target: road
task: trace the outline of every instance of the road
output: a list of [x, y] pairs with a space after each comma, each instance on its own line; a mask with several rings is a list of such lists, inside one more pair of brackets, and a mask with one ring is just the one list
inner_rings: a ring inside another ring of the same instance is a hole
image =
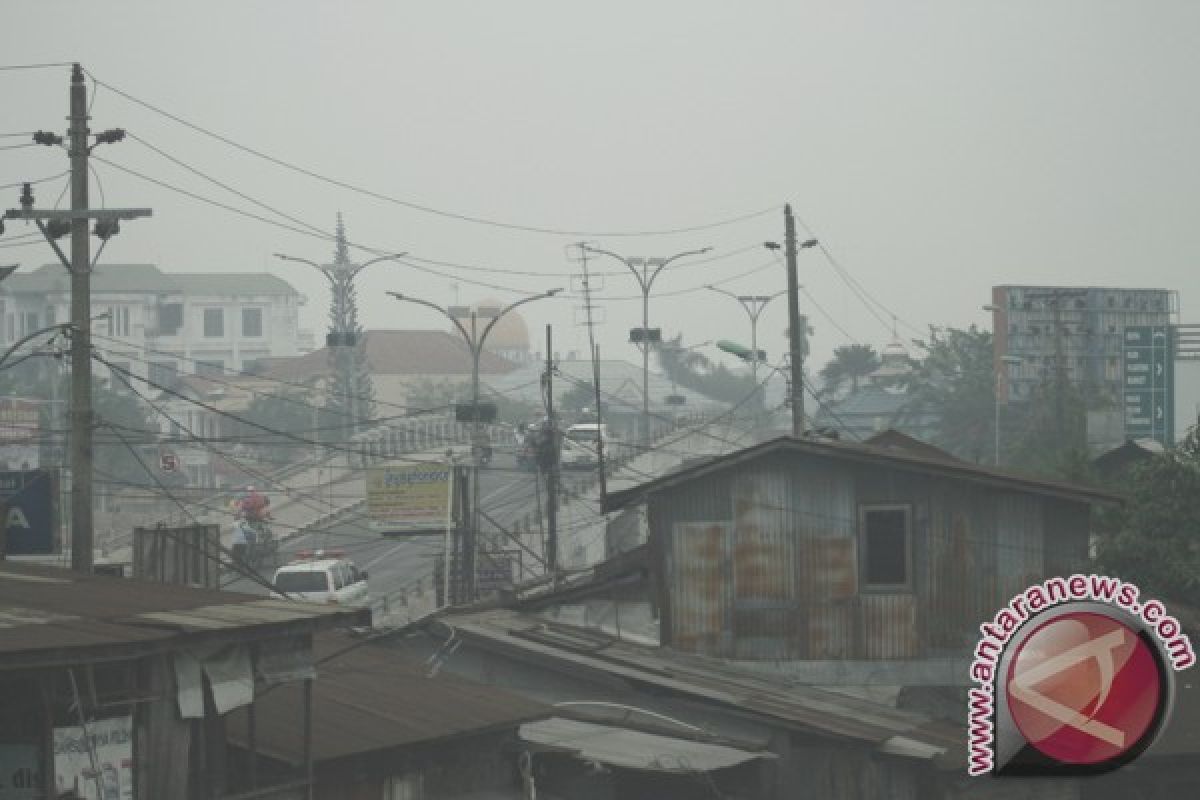
[[[368, 572], [368, 581], [374, 605], [379, 609], [386, 600], [389, 605], [401, 602], [404, 594], [433, 591], [432, 574], [443, 553], [444, 539], [442, 534], [401, 537], [383, 537], [366, 527], [365, 519], [356, 514], [323, 532], [304, 534], [284, 542], [282, 549], [288, 559], [304, 549], [340, 550], [360, 568]], [[539, 499], [544, 505], [544, 488], [532, 472], [518, 468], [510, 453], [497, 453], [491, 465], [481, 470], [480, 505], [483, 512], [509, 531], [529, 514], [536, 520]], [[227, 590], [266, 594], [265, 587], [242, 577], [229, 583]], [[482, 525], [485, 536], [491, 532], [505, 548], [520, 549], [485, 520]], [[579, 474], [563, 476], [565, 481], [579, 480]], [[527, 553], [523, 558], [529, 563]]]

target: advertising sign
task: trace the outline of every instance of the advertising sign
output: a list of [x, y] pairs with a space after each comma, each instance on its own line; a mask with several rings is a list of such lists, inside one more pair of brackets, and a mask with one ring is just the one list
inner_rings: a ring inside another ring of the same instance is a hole
[[452, 470], [448, 465], [431, 462], [396, 466], [371, 467], [367, 472], [366, 488], [368, 520], [371, 528], [381, 532], [438, 531], [445, 529], [450, 497]]
[[1174, 445], [1174, 359], [1172, 351], [1170, 325], [1126, 326], [1123, 335], [1123, 382], [1125, 433], [1127, 438], [1152, 438], [1167, 446]]
[[132, 716], [125, 716], [94, 721], [87, 724], [87, 738], [82, 727], [54, 728], [54, 763], [58, 793], [75, 792], [70, 796], [94, 800], [133, 800]]
[[6, 553], [13, 555], [27, 555], [50, 554], [57, 551], [56, 503], [58, 498], [54, 473], [50, 470], [0, 471], [0, 501], [6, 505]]
[[33, 469], [39, 466], [40, 401], [13, 397], [1, 397], [0, 402], [0, 469]]

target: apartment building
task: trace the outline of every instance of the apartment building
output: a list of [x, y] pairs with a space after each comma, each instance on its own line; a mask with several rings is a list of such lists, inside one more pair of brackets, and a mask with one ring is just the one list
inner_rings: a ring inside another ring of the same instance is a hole
[[[150, 264], [100, 264], [92, 274], [93, 344], [103, 357], [141, 377], [165, 386], [178, 374], [215, 374], [244, 371], [256, 359], [299, 355], [303, 334], [298, 327], [298, 310], [306, 299], [283, 279], [267, 273], [167, 273]], [[0, 285], [0, 343], [6, 346], [39, 329], [69, 320], [70, 308], [70, 278], [60, 265], [46, 265], [27, 273], [17, 272]]]
[[993, 287], [991, 309], [994, 319], [994, 355], [1000, 395], [1006, 399], [1021, 400], [1028, 398], [1036, 385], [1057, 375], [1060, 368], [1069, 382], [1095, 393], [1115, 408], [1121, 400], [1123, 333], [1126, 326], [1178, 324], [1178, 291], [1156, 288], [1075, 287], [1006, 285]]

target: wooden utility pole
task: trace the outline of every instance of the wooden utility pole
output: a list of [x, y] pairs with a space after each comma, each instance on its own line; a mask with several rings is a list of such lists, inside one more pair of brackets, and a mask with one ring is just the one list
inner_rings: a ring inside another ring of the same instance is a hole
[[[28, 183], [23, 186], [20, 209], [6, 211], [4, 218], [34, 220], [71, 276], [71, 389], [70, 412], [71, 531], [72, 569], [91, 573], [93, 558], [93, 428], [90, 324], [91, 320], [90, 283], [91, 263], [88, 222], [96, 219], [95, 233], [104, 243], [118, 232], [118, 220], [150, 216], [150, 209], [88, 209], [89, 154], [95, 145], [119, 142], [125, 137], [124, 129], [113, 129], [96, 134], [94, 144], [89, 143], [86, 85], [81, 65], [73, 64], [70, 78], [68, 150], [70, 161], [71, 209], [67, 211], [34, 209], [32, 189]], [[51, 132], [39, 131], [33, 134], [33, 143], [51, 146], [63, 145], [63, 138]], [[69, 231], [71, 238], [70, 259], [63, 253], [56, 240]]]
[[790, 354], [792, 435], [798, 437], [803, 435], [805, 426], [805, 418], [803, 388], [803, 372], [802, 323], [799, 312], [797, 264], [797, 243], [794, 218], [790, 204], [786, 204], [784, 209], [785, 221], [785, 244], [789, 323], [789, 350]]
[[[90, 298], [90, 247], [87, 216], [78, 216], [71, 220], [71, 368], [71, 425], [70, 458], [72, 485], [71, 499], [72, 541], [71, 557], [72, 569], [83, 572], [91, 572], [94, 546], [93, 515], [92, 368], [90, 330], [91, 307]], [[70, 90], [70, 127], [69, 138], [71, 210], [77, 214], [88, 210], [88, 157], [90, 153], [86, 93], [86, 87], [81, 67], [77, 63], [72, 70]]]

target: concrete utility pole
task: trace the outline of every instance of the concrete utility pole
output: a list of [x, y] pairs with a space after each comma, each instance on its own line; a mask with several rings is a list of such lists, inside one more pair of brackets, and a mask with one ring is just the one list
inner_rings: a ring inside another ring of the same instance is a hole
[[465, 599], [469, 602], [476, 600], [476, 585], [475, 554], [480, 539], [479, 478], [483, 457], [482, 421], [480, 411], [480, 389], [479, 374], [480, 362], [487, 337], [501, 318], [519, 306], [536, 300], [552, 297], [562, 289], [555, 288], [541, 294], [525, 297], [489, 314], [490, 319], [481, 334], [477, 330], [477, 320], [479, 309], [473, 308], [469, 310], [470, 332], [463, 326], [456, 311], [463, 311], [458, 307], [444, 308], [428, 301], [395, 292], [387, 292], [398, 300], [418, 304], [436, 311], [448, 318], [463, 337], [472, 358], [471, 396], [472, 448], [471, 524], [467, 532], [467, 540], [464, 544], [462, 562]]
[[643, 359], [643, 393], [642, 436], [644, 440], [649, 438], [649, 422], [648, 361], [650, 345], [661, 341], [661, 331], [657, 329], [651, 330], [648, 326], [648, 314], [649, 296], [654, 282], [667, 265], [679, 259], [693, 255], [700, 255], [711, 251], [709, 247], [681, 252], [664, 259], [660, 258], [627, 258], [610, 251], [581, 244], [582, 249], [598, 254], [607, 255], [625, 264], [638, 282], [642, 295], [642, 328], [630, 330], [630, 342], [639, 345]]
[[[150, 209], [118, 209], [92, 210], [88, 208], [88, 158], [95, 145], [119, 142], [125, 137], [124, 129], [112, 129], [96, 135], [94, 144], [89, 144], [86, 86], [81, 65], [73, 64], [70, 80], [68, 150], [70, 162], [71, 208], [69, 212], [33, 209], [33, 197], [30, 184], [24, 184], [20, 209], [7, 211], [4, 218], [34, 220], [71, 275], [71, 367], [70, 438], [72, 569], [91, 573], [93, 558], [93, 423], [92, 400], [90, 275], [92, 267], [88, 235], [88, 220], [96, 220], [95, 233], [102, 241], [100, 250], [119, 229], [118, 220], [150, 216]], [[38, 130], [33, 136], [34, 143], [50, 146], [62, 146], [63, 138], [53, 133]], [[68, 260], [55, 240], [68, 233], [71, 237], [71, 254]]]
[[557, 425], [554, 411], [552, 325], [546, 324], [546, 356], [544, 384], [546, 416], [546, 422], [543, 428], [538, 456], [539, 466], [545, 471], [547, 488], [546, 517], [547, 521], [546, 560], [546, 570], [552, 577], [557, 574], [558, 562], [557, 506], [559, 486], [559, 446]]

